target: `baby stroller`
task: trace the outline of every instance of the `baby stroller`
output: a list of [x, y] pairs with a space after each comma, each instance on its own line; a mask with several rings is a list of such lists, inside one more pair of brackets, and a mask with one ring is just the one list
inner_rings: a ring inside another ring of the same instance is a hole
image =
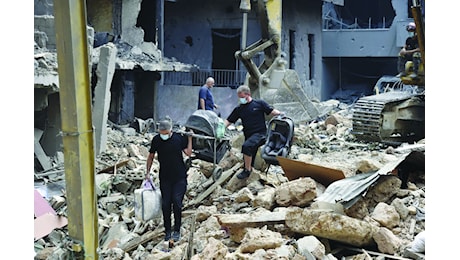
[[187, 120], [185, 127], [186, 129], [190, 129], [194, 131], [192, 142], [192, 147], [195, 155], [188, 160], [187, 164], [191, 165], [191, 160], [196, 159], [200, 159], [214, 164], [214, 167], [212, 175], [214, 180], [216, 180], [222, 175], [222, 168], [217, 165], [221, 160], [227, 151], [230, 150], [230, 140], [225, 135], [225, 126], [223, 121], [215, 112], [208, 110], [196, 110]]
[[283, 115], [279, 115], [274, 117], [270, 120], [268, 125], [267, 132], [266, 143], [262, 146], [261, 151], [261, 156], [264, 160], [264, 161], [270, 165], [280, 165], [276, 156], [285, 157], [289, 154], [293, 139], [294, 133], [294, 123], [292, 119]]

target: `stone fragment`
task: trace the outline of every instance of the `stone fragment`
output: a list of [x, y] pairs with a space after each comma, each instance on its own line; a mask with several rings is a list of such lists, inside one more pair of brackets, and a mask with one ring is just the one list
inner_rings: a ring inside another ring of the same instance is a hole
[[374, 210], [371, 214], [371, 218], [372, 218], [378, 222], [383, 226], [391, 229], [399, 225], [400, 217], [398, 213], [394, 207], [383, 202], [380, 202], [374, 209]]
[[301, 178], [282, 184], [276, 188], [275, 193], [275, 199], [277, 204], [281, 206], [296, 206], [303, 207], [309, 204], [317, 196], [316, 189], [316, 182], [311, 178], [309, 177]]
[[346, 216], [330, 212], [324, 211], [296, 208], [291, 208], [286, 212], [285, 223], [292, 231], [307, 235], [312, 235], [338, 241], [355, 246], [361, 247], [374, 244], [372, 237], [374, 233], [378, 230], [378, 227], [367, 222]]

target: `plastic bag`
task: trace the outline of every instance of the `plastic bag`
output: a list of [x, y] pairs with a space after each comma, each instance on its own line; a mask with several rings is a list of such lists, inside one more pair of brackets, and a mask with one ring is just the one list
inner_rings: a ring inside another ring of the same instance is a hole
[[141, 188], [135, 190], [134, 194], [134, 198], [135, 216], [138, 220], [143, 221], [147, 221], [155, 218], [161, 215], [161, 194], [160, 189], [156, 188], [151, 180], [146, 180], [142, 183]]
[[415, 236], [414, 239], [409, 245], [412, 252], [420, 253], [424, 253], [425, 251], [425, 231], [422, 231]]
[[216, 138], [220, 139], [224, 137], [225, 135], [225, 131], [226, 129], [225, 124], [223, 120], [224, 119], [218, 118], [218, 121], [216, 131]]

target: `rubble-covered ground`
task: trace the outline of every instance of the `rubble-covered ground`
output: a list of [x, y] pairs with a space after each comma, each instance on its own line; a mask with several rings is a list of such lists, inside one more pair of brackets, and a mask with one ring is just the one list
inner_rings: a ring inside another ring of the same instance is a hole
[[[99, 259], [424, 259], [424, 254], [407, 252], [424, 250], [425, 210], [425, 189], [424, 172], [418, 171], [410, 175], [407, 188], [401, 188], [402, 181], [393, 174], [380, 178], [359, 195], [351, 207], [346, 208], [339, 204], [322, 203], [315, 199], [325, 192], [327, 187], [309, 176], [290, 180], [286, 177], [281, 166], [268, 164], [258, 157], [255, 170], [247, 180], [238, 180], [235, 175], [241, 170], [242, 156], [239, 150], [243, 139], [240, 127], [227, 130], [227, 135], [231, 140], [231, 149], [218, 164], [222, 171], [221, 179], [214, 180], [212, 172], [217, 168], [213, 163], [194, 159], [188, 173], [188, 187], [184, 202], [182, 238], [172, 249], [163, 242], [164, 232], [161, 215], [148, 221], [141, 221], [135, 216], [134, 191], [141, 187], [144, 177], [146, 160], [153, 132], [140, 133], [133, 128], [111, 125], [108, 130], [108, 142], [106, 151], [96, 157], [96, 186], [99, 226]], [[341, 170], [346, 178], [374, 172], [406, 155], [414, 149], [424, 154], [424, 141], [393, 147], [377, 143], [358, 142], [351, 133], [351, 107], [344, 104], [337, 104], [325, 119], [305, 125], [296, 125], [294, 139], [288, 158], [294, 160], [333, 169]], [[62, 157], [55, 159], [55, 167], [51, 171], [35, 173], [36, 190], [46, 193], [45, 197], [58, 214], [67, 217], [63, 163]], [[73, 254], [68, 249], [70, 239], [66, 227], [61, 227], [34, 241], [35, 259], [66, 259]], [[155, 159], [153, 167], [154, 184], [158, 185], [158, 163]]]

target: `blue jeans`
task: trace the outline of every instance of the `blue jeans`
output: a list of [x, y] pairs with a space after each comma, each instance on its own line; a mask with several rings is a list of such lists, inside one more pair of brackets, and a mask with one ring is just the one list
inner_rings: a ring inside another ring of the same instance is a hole
[[165, 232], [171, 232], [171, 211], [174, 215], [174, 231], [180, 231], [181, 223], [181, 215], [183, 203], [183, 199], [186, 191], [187, 184], [187, 180], [185, 178], [174, 182], [169, 180], [164, 180], [160, 181], [160, 188], [162, 196], [162, 210]]

